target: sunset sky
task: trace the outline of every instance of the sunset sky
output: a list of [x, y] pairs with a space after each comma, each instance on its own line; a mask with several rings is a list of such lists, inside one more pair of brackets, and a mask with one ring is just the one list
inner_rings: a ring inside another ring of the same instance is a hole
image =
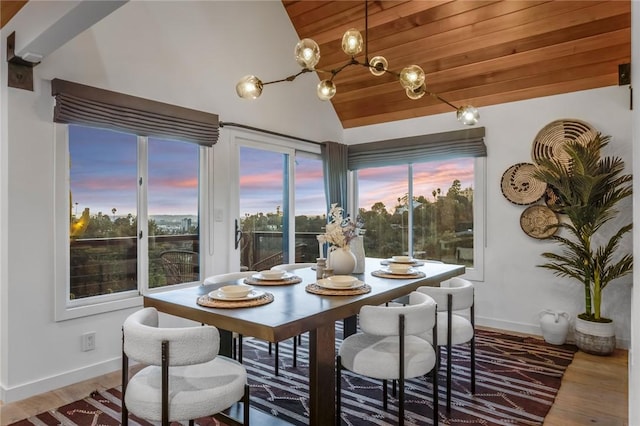
[[[87, 206], [93, 215], [99, 212], [111, 215], [114, 207], [117, 215], [135, 214], [137, 176], [136, 165], [136, 136], [109, 131], [70, 126], [71, 178], [72, 208], [79, 213]], [[194, 144], [150, 139], [149, 148], [149, 214], [196, 215], [197, 208], [198, 146]], [[277, 206], [283, 206], [283, 154], [243, 147], [241, 153], [241, 215], [274, 212]], [[390, 213], [394, 211], [398, 198], [407, 193], [407, 169], [405, 165], [364, 170], [358, 173], [360, 189], [360, 207], [368, 210], [376, 202], [382, 202]], [[414, 166], [414, 196], [423, 195], [432, 200], [431, 192], [439, 187], [445, 195], [454, 179], [460, 179], [463, 189], [473, 186], [473, 159], [461, 159], [454, 161], [426, 163]], [[325, 208], [323, 190], [321, 160], [299, 157], [296, 161], [296, 215], [323, 214]]]

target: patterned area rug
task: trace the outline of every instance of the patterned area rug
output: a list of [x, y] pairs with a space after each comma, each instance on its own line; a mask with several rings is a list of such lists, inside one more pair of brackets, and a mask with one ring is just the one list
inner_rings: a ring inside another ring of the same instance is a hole
[[[573, 359], [576, 348], [570, 345], [558, 346], [549, 345], [539, 339], [509, 335], [491, 331], [478, 330], [476, 340], [476, 395], [470, 393], [469, 346], [463, 345], [453, 348], [452, 407], [450, 414], [445, 411], [446, 387], [446, 355], [439, 373], [440, 417], [439, 424], [490, 425], [541, 425], [554, 400], [564, 372]], [[268, 354], [266, 342], [255, 339], [244, 339], [244, 362], [250, 376], [252, 406], [296, 425], [308, 425], [308, 358], [306, 336], [298, 349], [297, 368], [292, 367], [292, 340], [280, 343], [280, 374], [276, 377], [273, 373], [274, 356]], [[368, 379], [345, 371], [342, 378], [343, 400], [343, 425], [397, 425], [397, 400], [390, 395], [388, 412], [382, 410], [382, 390], [380, 381]], [[13, 424], [19, 425], [118, 425], [120, 416], [120, 394], [119, 387], [102, 392], [95, 392], [82, 400]], [[410, 379], [406, 384], [405, 423], [411, 425], [432, 425], [431, 387], [430, 379]], [[221, 425], [215, 419], [198, 419], [197, 425]], [[149, 425], [153, 424], [133, 418], [130, 424]]]

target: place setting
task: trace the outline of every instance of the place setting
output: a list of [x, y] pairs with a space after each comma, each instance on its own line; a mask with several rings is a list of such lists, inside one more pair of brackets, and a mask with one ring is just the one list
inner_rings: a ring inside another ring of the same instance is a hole
[[425, 264], [425, 262], [421, 260], [413, 258], [407, 255], [395, 255], [390, 258], [382, 260], [380, 263], [386, 266], [393, 264], [406, 264], [412, 266], [421, 266]]
[[238, 308], [258, 306], [270, 303], [274, 300], [273, 294], [259, 289], [255, 289], [253, 286], [245, 284], [236, 284], [223, 286], [210, 292], [206, 295], [198, 297], [197, 303], [202, 306], [221, 308]]
[[295, 284], [302, 282], [302, 278], [286, 271], [276, 270], [263, 270], [244, 279], [244, 283], [249, 285], [268, 286], [286, 285]]
[[[420, 277], [424, 277], [425, 273], [414, 268], [413, 263], [408, 262], [402, 263], [390, 262], [382, 267], [381, 269], [372, 272], [372, 275], [378, 277], [383, 278], [402, 279], [406, 279]], [[406, 257], [410, 259], [407, 255]]]
[[305, 288], [307, 292], [322, 295], [352, 295], [365, 294], [371, 292], [371, 287], [367, 284], [353, 276], [347, 275], [333, 275], [326, 278], [318, 279], [316, 283], [309, 284]]

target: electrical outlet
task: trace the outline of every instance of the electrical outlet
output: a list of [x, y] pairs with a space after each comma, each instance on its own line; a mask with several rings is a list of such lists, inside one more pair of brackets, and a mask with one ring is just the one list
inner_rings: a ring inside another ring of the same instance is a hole
[[81, 335], [81, 347], [82, 351], [90, 351], [95, 350], [96, 341], [95, 343], [96, 333], [94, 332], [88, 332]]

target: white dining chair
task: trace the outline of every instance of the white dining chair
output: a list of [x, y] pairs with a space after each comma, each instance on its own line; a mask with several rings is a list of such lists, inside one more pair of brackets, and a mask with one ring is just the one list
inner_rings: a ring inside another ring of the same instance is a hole
[[[383, 409], [387, 410], [388, 380], [397, 380], [399, 384], [398, 407], [398, 425], [404, 425], [404, 385], [405, 379], [423, 376], [436, 368], [436, 354], [432, 344], [420, 336], [430, 333], [432, 341], [437, 341], [437, 328], [436, 302], [424, 293], [412, 292], [409, 296], [409, 304], [404, 306], [363, 306], [359, 313], [360, 332], [347, 337], [340, 346], [336, 362], [337, 371], [336, 386], [337, 422], [340, 423], [341, 401], [341, 369], [345, 368], [355, 373], [383, 381]], [[432, 373], [433, 399], [433, 423], [438, 425], [438, 388], [436, 371]]]
[[438, 308], [438, 339], [433, 341], [427, 333], [422, 337], [432, 342], [436, 341], [438, 347], [446, 347], [447, 353], [447, 363], [446, 380], [447, 384], [446, 405], [448, 412], [451, 407], [452, 354], [452, 346], [470, 342], [470, 370], [471, 392], [475, 394], [475, 324], [474, 285], [469, 281], [460, 277], [455, 277], [442, 283], [440, 287], [420, 286], [416, 291], [429, 295], [436, 301]]
[[[214, 416], [232, 424], [249, 425], [249, 389], [246, 369], [238, 362], [218, 354], [220, 339], [218, 329], [212, 326], [203, 326], [172, 328], [158, 328], [158, 311], [149, 306], [131, 314], [124, 322], [122, 329], [122, 403], [121, 420], [123, 425], [127, 426], [129, 413], [144, 419], [161, 422], [163, 426], [167, 426], [172, 422], [188, 421], [191, 426], [197, 418]], [[239, 401], [243, 402], [243, 423], [231, 418], [222, 412]], [[129, 363], [130, 359], [147, 366], [129, 378]]]
[[[219, 284], [231, 282], [246, 278], [258, 273], [257, 271], [243, 271], [239, 272], [233, 272], [214, 275], [208, 277], [203, 280], [203, 285], [214, 284]], [[233, 346], [233, 357], [242, 363], [243, 353], [243, 337], [240, 333], [232, 332]]]
[[[315, 265], [315, 263], [288, 263], [286, 264], [282, 264], [276, 265], [270, 268], [271, 270], [286, 271], [286, 272], [298, 269], [307, 268]], [[297, 367], [297, 349], [299, 344], [302, 344], [302, 335], [298, 335], [293, 338], [293, 347], [292, 364], [294, 368]], [[275, 363], [274, 372], [277, 377], [279, 374], [279, 345], [277, 341], [275, 344]], [[269, 355], [272, 351], [272, 345], [269, 341]]]

